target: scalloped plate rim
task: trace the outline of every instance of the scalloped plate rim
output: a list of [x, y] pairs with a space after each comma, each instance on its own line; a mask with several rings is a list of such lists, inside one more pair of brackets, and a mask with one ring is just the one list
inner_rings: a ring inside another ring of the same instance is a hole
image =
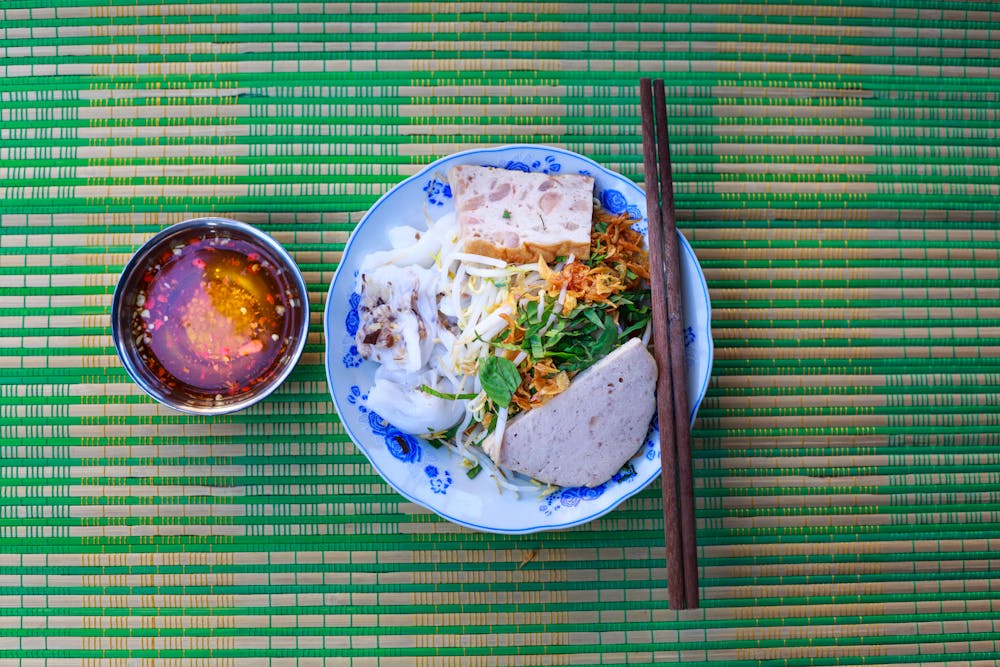
[[[526, 522], [516, 527], [491, 526], [455, 516], [429, 502], [432, 497], [421, 497], [411, 492], [383, 469], [354, 432], [354, 424], [344, 416], [348, 414], [342, 398], [334, 389], [335, 384], [332, 369], [331, 321], [334, 305], [334, 292], [340, 280], [349, 279], [343, 275], [344, 258], [348, 257], [363, 228], [382, 206], [405, 186], [430, 175], [444, 163], [477, 156], [489, 156], [514, 151], [540, 151], [579, 160], [644, 196], [644, 191], [633, 181], [585, 156], [560, 147], [536, 144], [509, 144], [505, 145], [467, 149], [443, 156], [420, 168], [417, 172], [394, 185], [371, 205], [351, 232], [328, 290], [323, 322], [325, 340], [324, 363], [328, 388], [340, 422], [354, 445], [362, 453], [382, 479], [394, 490], [409, 501], [432, 512], [454, 524], [478, 531], [497, 534], [527, 534], [550, 530], [562, 530], [585, 524], [604, 516], [644, 489], [660, 475], [660, 465], [655, 466], [643, 479], [635, 479], [630, 486], [603, 506], [595, 507], [593, 512], [563, 521]], [[711, 306], [706, 279], [692, 247], [682, 233], [678, 232], [682, 252], [687, 255], [695, 268], [704, 301], [705, 314], [706, 368], [689, 411], [692, 424], [706, 393], [714, 362], [714, 341], [711, 334]]]

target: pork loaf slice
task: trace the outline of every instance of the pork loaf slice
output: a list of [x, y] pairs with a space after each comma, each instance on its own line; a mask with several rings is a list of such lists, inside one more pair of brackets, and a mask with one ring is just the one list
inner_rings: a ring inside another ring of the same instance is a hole
[[498, 465], [524, 474], [545, 483], [567, 487], [599, 485], [612, 477], [638, 450], [643, 443], [655, 411], [655, 388], [657, 373], [656, 361], [639, 339], [633, 338], [575, 377], [567, 389], [541, 406], [516, 416], [509, 421], [500, 441], [490, 440], [484, 445], [485, 451]]
[[448, 178], [454, 196], [460, 243], [465, 252], [485, 255], [513, 263], [537, 262], [540, 257], [549, 263], [559, 256], [589, 257], [593, 209], [594, 180], [591, 176], [573, 174], [553, 175], [470, 165], [460, 165], [449, 169]]

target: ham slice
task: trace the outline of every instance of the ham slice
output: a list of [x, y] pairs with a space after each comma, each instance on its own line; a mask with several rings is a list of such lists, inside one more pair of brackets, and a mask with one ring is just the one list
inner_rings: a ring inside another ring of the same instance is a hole
[[657, 372], [656, 361], [639, 339], [633, 338], [575, 377], [567, 389], [544, 404], [517, 416], [509, 421], [499, 443], [490, 438], [484, 445], [484, 449], [497, 465], [522, 473], [541, 482], [565, 487], [596, 486], [610, 479], [640, 448], [648, 432], [655, 409], [655, 387]]
[[589, 257], [593, 207], [594, 178], [584, 175], [552, 175], [470, 165], [460, 165], [449, 169], [448, 178], [455, 200], [460, 242], [464, 251], [496, 258], [512, 263], [532, 263], [541, 258], [549, 262], [560, 256]]

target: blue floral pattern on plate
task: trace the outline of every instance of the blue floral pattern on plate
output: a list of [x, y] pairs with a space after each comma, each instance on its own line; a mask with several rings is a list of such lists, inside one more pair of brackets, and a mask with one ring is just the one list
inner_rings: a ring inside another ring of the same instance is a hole
[[630, 218], [637, 220], [644, 220], [644, 215], [638, 205], [630, 203], [623, 193], [619, 190], [608, 188], [599, 193], [599, 200], [603, 208], [610, 213], [615, 214], [626, 212]]
[[422, 450], [418, 439], [412, 435], [403, 432], [390, 424], [374, 411], [368, 411], [369, 425], [376, 436], [382, 437], [388, 450], [392, 456], [405, 463], [415, 463], [421, 461], [422, 455]]
[[433, 493], [442, 495], [446, 494], [448, 489], [452, 483], [452, 478], [450, 472], [446, 470], [439, 471], [437, 467], [433, 465], [428, 465], [424, 468], [424, 472], [428, 478], [430, 488]]
[[382, 438], [389, 453], [395, 458], [406, 463], [418, 463], [422, 457], [422, 450], [419, 439], [398, 429], [390, 424], [377, 413], [368, 409], [365, 405], [367, 395], [362, 393], [361, 388], [355, 385], [350, 387], [347, 400], [351, 405], [355, 405], [370, 429], [373, 435]]
[[452, 192], [449, 184], [439, 179], [436, 176], [427, 182], [423, 189], [427, 196], [427, 202], [432, 205], [441, 207], [452, 198]]
[[[609, 481], [595, 488], [560, 489], [544, 499], [532, 493], [499, 493], [494, 480], [485, 471], [471, 480], [466, 474], [453, 474], [457, 460], [449, 449], [426, 446], [423, 440], [399, 431], [365, 406], [366, 394], [371, 385], [374, 366], [359, 357], [355, 340], [359, 324], [359, 297], [354, 289], [361, 258], [386, 247], [385, 230], [402, 224], [423, 225], [425, 210], [433, 218], [453, 211], [453, 194], [441, 176], [456, 164], [478, 164], [547, 173], [587, 173], [595, 178], [595, 196], [607, 210], [617, 213], [626, 212], [636, 220], [634, 228], [645, 234], [645, 195], [634, 183], [588, 159], [560, 148], [519, 145], [489, 149], [475, 149], [440, 159], [393, 188], [370, 208], [354, 230], [330, 287], [324, 316], [327, 379], [335, 407], [345, 430], [380, 475], [400, 494], [456, 523], [477, 530], [501, 533], [526, 533], [576, 526], [601, 516], [648, 485], [659, 473], [659, 435], [654, 418], [647, 440], [629, 463]], [[709, 299], [704, 277], [689, 244], [680, 236], [681, 245], [689, 399], [692, 419], [703, 397], [711, 371], [712, 351]]]
[[525, 172], [535, 172], [547, 174], [555, 174], [562, 171], [562, 166], [555, 155], [546, 155], [542, 158], [533, 160], [529, 162], [514, 160], [507, 161], [502, 167], [508, 170], [513, 170]]
[[361, 295], [356, 292], [352, 292], [349, 299], [349, 308], [348, 313], [345, 319], [345, 330], [349, 336], [355, 337], [360, 326], [359, 308], [361, 300]]
[[341, 360], [345, 368], [357, 368], [363, 361], [356, 345], [353, 341], [357, 334], [360, 324], [359, 306], [361, 299], [360, 295], [356, 292], [352, 292], [348, 301], [348, 311], [345, 317], [344, 325], [345, 331], [351, 339]]
[[547, 495], [544, 503], [539, 506], [539, 510], [546, 516], [550, 516], [554, 513], [567, 508], [574, 508], [584, 501], [593, 501], [599, 499], [607, 489], [608, 484], [605, 483], [595, 487], [580, 487], [564, 488]]

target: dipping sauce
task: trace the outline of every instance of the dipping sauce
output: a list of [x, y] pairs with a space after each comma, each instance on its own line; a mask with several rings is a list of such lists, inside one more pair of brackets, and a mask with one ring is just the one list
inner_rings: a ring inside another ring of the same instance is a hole
[[191, 405], [221, 405], [239, 400], [259, 385], [266, 384], [285, 368], [303, 326], [303, 304], [293, 278], [268, 250], [249, 240], [219, 232], [202, 232], [192, 237], [176, 239], [139, 268], [132, 297], [123, 305], [130, 310], [128, 331], [134, 345], [132, 358], [172, 396], [172, 400]]

